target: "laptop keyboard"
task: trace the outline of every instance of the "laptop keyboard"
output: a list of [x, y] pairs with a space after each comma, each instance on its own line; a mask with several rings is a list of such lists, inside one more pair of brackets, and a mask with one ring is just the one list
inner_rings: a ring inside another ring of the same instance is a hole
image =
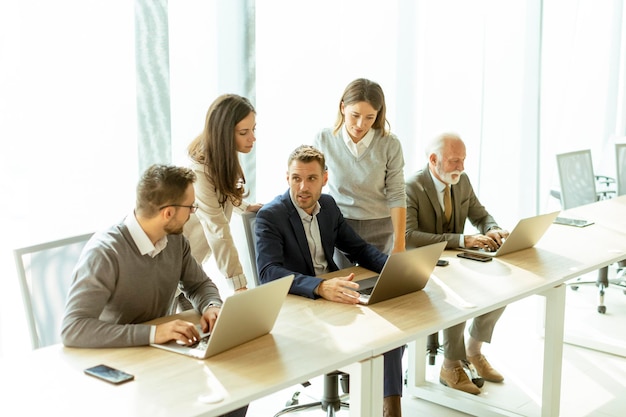
[[363, 295], [371, 295], [373, 288], [374, 287], [369, 287], [371, 288], [362, 289], [364, 290], [359, 290], [359, 293]]
[[210, 334], [203, 337], [196, 342], [188, 346], [191, 348], [202, 349], [200, 350], [206, 349], [210, 335]]
[[361, 287], [357, 290], [360, 294], [364, 294], [368, 295], [371, 294], [372, 291], [378, 278], [378, 275], [376, 276], [358, 281], [359, 286]]

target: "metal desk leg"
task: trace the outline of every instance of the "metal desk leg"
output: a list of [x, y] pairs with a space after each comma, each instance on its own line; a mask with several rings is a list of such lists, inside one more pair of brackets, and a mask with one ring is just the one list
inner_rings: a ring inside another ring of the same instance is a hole
[[352, 417], [381, 417], [383, 408], [383, 367], [384, 363], [382, 355], [371, 358], [368, 360], [356, 363], [343, 368], [341, 370], [350, 374], [350, 406], [349, 415]]
[[426, 364], [424, 359], [426, 348], [427, 338], [422, 337], [408, 344], [407, 357], [408, 361], [407, 384], [407, 394], [415, 395], [414, 388], [417, 387], [424, 386], [426, 381], [425, 377], [426, 371]]
[[565, 285], [561, 285], [547, 291], [543, 294], [546, 298], [545, 321], [544, 355], [541, 415], [546, 417], [559, 415], [560, 404], [563, 348], [565, 304]]

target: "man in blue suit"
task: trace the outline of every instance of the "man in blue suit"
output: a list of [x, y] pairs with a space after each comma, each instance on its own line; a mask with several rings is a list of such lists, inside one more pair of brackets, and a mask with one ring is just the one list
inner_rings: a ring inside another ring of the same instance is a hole
[[[353, 282], [354, 274], [325, 280], [316, 276], [339, 269], [333, 260], [334, 249], [338, 248], [361, 266], [380, 273], [388, 257], [365, 241], [347, 224], [334, 200], [330, 195], [322, 194], [322, 189], [328, 178], [324, 155], [313, 146], [303, 145], [293, 151], [288, 160], [287, 180], [290, 189], [261, 208], [257, 214], [256, 229], [257, 266], [261, 283], [265, 283], [292, 274], [296, 275], [290, 293], [315, 299], [320, 297], [332, 301], [351, 304], [358, 303], [358, 284]], [[397, 348], [384, 354], [384, 417], [401, 417], [400, 399], [402, 394], [402, 360], [403, 348]]]

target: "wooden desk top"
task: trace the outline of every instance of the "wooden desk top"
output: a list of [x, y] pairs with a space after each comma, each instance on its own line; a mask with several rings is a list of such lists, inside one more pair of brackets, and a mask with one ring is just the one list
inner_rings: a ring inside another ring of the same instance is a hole
[[[4, 376], [0, 393], [0, 415], [12, 415], [16, 409], [28, 416], [40, 411], [44, 416], [54, 409], [54, 415], [71, 416], [144, 416], [165, 415], [188, 416], [219, 415], [274, 392], [300, 383], [319, 375], [371, 357], [371, 349], [356, 345], [352, 340], [332, 340], [319, 333], [313, 340], [305, 322], [306, 316], [298, 314], [300, 297], [290, 296], [292, 302], [281, 314], [272, 333], [205, 360], [199, 360], [147, 346], [116, 349], [76, 349], [56, 345], [26, 353], [23, 357], [0, 360], [0, 373]], [[135, 375], [135, 380], [118, 386], [112, 385], [83, 374], [83, 369], [103, 363]], [[197, 398], [215, 392], [219, 393], [225, 399], [215, 404], [203, 404]], [[277, 411], [283, 405], [277, 403]]]
[[[450, 262], [447, 267], [436, 267], [425, 290], [366, 307], [357, 305], [358, 314], [352, 313], [355, 328], [370, 329], [366, 338], [360, 331], [328, 326], [325, 331], [333, 338], [349, 337], [371, 345], [376, 355], [407, 342], [535, 294], [540, 294], [573, 278], [626, 258], [626, 237], [620, 232], [626, 232], [626, 228], [621, 229], [626, 207], [626, 197], [604, 201], [580, 208], [580, 212], [567, 211], [563, 214], [571, 216], [586, 213], [598, 224], [582, 228], [553, 224], [535, 247], [494, 258], [491, 262], [483, 263], [456, 257], [457, 251], [446, 250], [442, 257]], [[332, 313], [338, 309], [349, 311], [343, 306], [323, 300], [318, 300], [316, 306], [324, 306], [326, 311], [317, 313], [324, 323], [332, 323]], [[372, 272], [355, 267], [356, 280], [372, 276]], [[346, 275], [344, 271], [324, 275], [326, 277]]]

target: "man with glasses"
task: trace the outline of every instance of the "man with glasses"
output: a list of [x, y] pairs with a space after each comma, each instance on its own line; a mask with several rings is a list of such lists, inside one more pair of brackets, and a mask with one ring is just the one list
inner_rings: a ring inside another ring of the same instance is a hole
[[[168, 315], [179, 287], [201, 316], [202, 331], [207, 332], [215, 324], [222, 302], [218, 289], [191, 255], [189, 243], [182, 233], [184, 225], [196, 210], [194, 188], [195, 174], [187, 168], [164, 165], [153, 165], [144, 173], [137, 186], [136, 207], [123, 221], [102, 232], [95, 234], [86, 245], [74, 271], [61, 330], [62, 341], [66, 346], [88, 348], [126, 347], [163, 343], [173, 340], [186, 344], [193, 344], [200, 336], [194, 324], [181, 319], [157, 325], [141, 324], [147, 321]], [[246, 416], [247, 406], [226, 415], [231, 416]]]

